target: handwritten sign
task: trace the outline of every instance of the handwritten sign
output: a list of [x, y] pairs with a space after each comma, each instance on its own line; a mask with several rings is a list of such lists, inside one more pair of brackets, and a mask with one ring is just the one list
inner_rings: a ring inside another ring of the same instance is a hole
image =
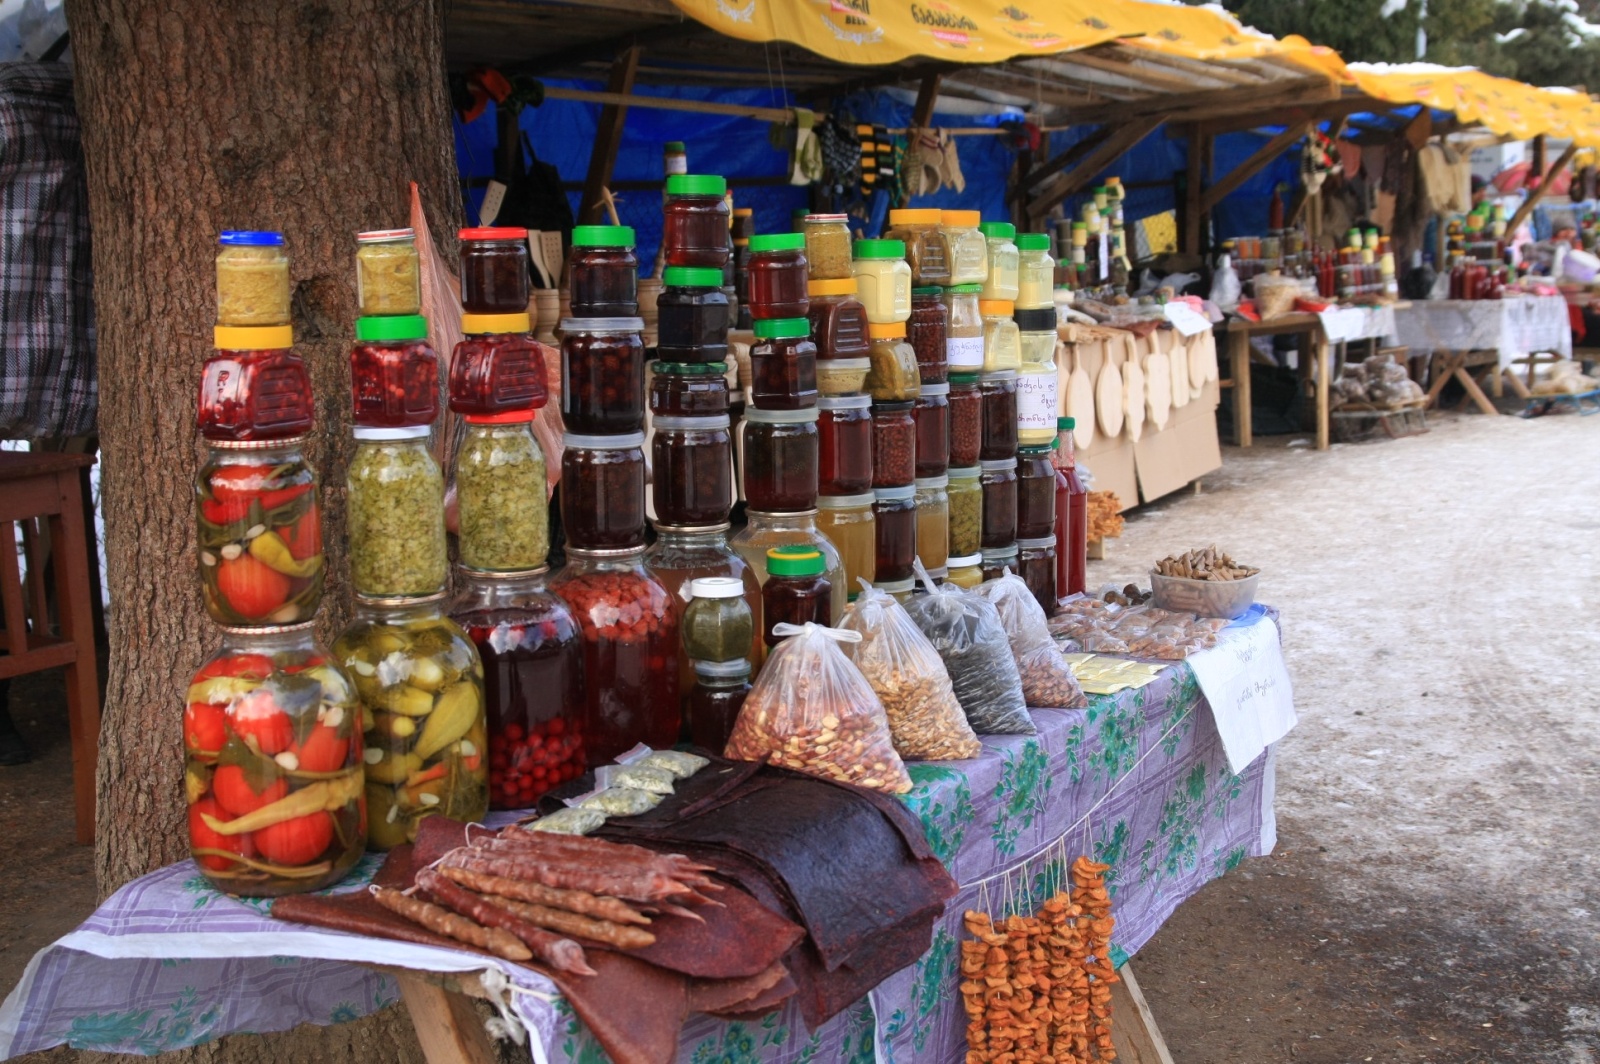
[[1194, 309], [1186, 303], [1172, 302], [1166, 304], [1164, 308], [1166, 318], [1182, 336], [1187, 337], [1211, 330], [1212, 324], [1208, 318]]
[[1217, 646], [1187, 659], [1209, 704], [1232, 771], [1238, 774], [1266, 749], [1289, 732], [1297, 722], [1290, 679], [1283, 658], [1277, 626], [1267, 617], [1259, 617], [1254, 624], [1224, 630]]

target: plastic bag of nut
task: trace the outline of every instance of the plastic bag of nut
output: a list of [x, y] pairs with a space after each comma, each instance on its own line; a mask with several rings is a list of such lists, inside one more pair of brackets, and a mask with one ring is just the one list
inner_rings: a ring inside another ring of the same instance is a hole
[[745, 701], [729, 739], [724, 755], [733, 759], [764, 762], [824, 778], [894, 794], [909, 792], [912, 784], [899, 755], [895, 752], [883, 706], [872, 687], [836, 644], [861, 640], [861, 633], [828, 628], [808, 622], [800, 627], [783, 622], [774, 626], [774, 633], [785, 638], [773, 649]]
[[1019, 674], [996, 609], [986, 599], [950, 583], [935, 587], [919, 560], [915, 569], [930, 593], [914, 597], [905, 609], [944, 662], [956, 697], [974, 732], [980, 734], [1036, 734], [1036, 727], [1027, 712]]
[[952, 690], [950, 679], [938, 654], [894, 596], [863, 582], [861, 595], [846, 609], [840, 628], [861, 633], [861, 642], [841, 646], [880, 698], [888, 720], [894, 746], [903, 758], [918, 760], [957, 760], [977, 757], [982, 749]]
[[1046, 708], [1075, 708], [1087, 705], [1087, 698], [1051, 636], [1048, 621], [1043, 610], [1025, 582], [1007, 567], [1000, 578], [984, 582], [972, 592], [983, 597], [994, 605], [1004, 628], [1020, 675], [1024, 697], [1028, 706]]

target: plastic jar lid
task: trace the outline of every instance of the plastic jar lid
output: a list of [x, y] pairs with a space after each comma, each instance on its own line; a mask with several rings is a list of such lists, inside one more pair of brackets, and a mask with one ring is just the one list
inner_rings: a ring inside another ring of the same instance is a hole
[[977, 372], [950, 372], [948, 382], [953, 385], [959, 384], [965, 386], [977, 384], [980, 380], [981, 374]]
[[817, 280], [808, 281], [808, 296], [817, 297], [855, 295], [858, 291], [857, 281], [852, 277], [848, 278]]
[[914, 486], [917, 491], [928, 490], [941, 490], [948, 487], [948, 475], [940, 475], [933, 477], [914, 479]]
[[294, 344], [293, 327], [288, 325], [275, 326], [214, 326], [214, 348], [224, 351], [244, 351], [286, 349], [292, 348]]
[[745, 412], [746, 423], [789, 424], [814, 423], [818, 420], [818, 411], [814, 408], [791, 410], [769, 410], [757, 408], [748, 408]]
[[870, 369], [870, 357], [860, 357], [852, 358], [819, 359], [818, 366], [818, 372], [838, 371], [843, 372], [849, 372], [857, 370], [866, 371]]
[[954, 480], [977, 479], [981, 474], [982, 470], [981, 466], [969, 466], [967, 467], [950, 467], [947, 471], [947, 479]]
[[1018, 379], [1020, 371], [1012, 369], [1001, 369], [981, 374], [980, 380], [984, 382], [993, 381], [1001, 382]]
[[693, 376], [713, 377], [726, 375], [727, 370], [726, 362], [702, 363], [678, 363], [655, 361], [653, 371], [656, 376]]
[[1022, 550], [1029, 550], [1049, 548], [1053, 549], [1056, 543], [1054, 536], [1033, 538], [1023, 538], [1017, 540], [1017, 547]]
[[858, 494], [833, 496], [818, 496], [817, 503], [819, 509], [837, 510], [869, 507], [874, 500], [872, 491]]
[[978, 295], [982, 290], [983, 286], [980, 284], [962, 284], [948, 287], [947, 291], [951, 294], [958, 295]]
[[1002, 561], [1008, 558], [1015, 558], [1018, 553], [1018, 547], [1014, 544], [1009, 546], [998, 548], [986, 548], [981, 551], [982, 562]]
[[1002, 459], [982, 460], [979, 466], [982, 472], [1004, 471], [1015, 472], [1015, 459], [1011, 458]]
[[282, 233], [274, 231], [224, 230], [219, 236], [218, 241], [219, 245], [234, 247], [264, 247], [283, 246], [285, 242]]
[[752, 253], [799, 251], [805, 249], [805, 238], [803, 234], [790, 232], [758, 235], [751, 236], [749, 246]]
[[[818, 398], [817, 405], [819, 409], [833, 411], [837, 410], [864, 409], [868, 408], [872, 402], [870, 396], [864, 395], [844, 395], [840, 396], [822, 396]], [[838, 365], [847, 361], [871, 361], [869, 360], [837, 360], [829, 365]]]
[[689, 416], [659, 415], [654, 417], [652, 423], [656, 431], [705, 431], [730, 428], [731, 422], [728, 414], [721, 415]]
[[643, 447], [645, 435], [642, 431], [618, 435], [591, 435], [563, 434], [563, 446], [568, 449], [614, 450]]
[[721, 197], [725, 195], [727, 190], [726, 179], [720, 175], [669, 175], [666, 180], [666, 191], [668, 195], [714, 196]]
[[980, 314], [986, 317], [1003, 317], [1008, 318], [1012, 317], [1015, 311], [1014, 301], [1006, 300], [979, 300]]
[[500, 425], [530, 423], [535, 419], [536, 407], [531, 407], [494, 414], [474, 414], [462, 415], [463, 420], [469, 425]]
[[356, 340], [364, 342], [393, 342], [426, 339], [428, 332], [427, 318], [420, 315], [401, 315], [397, 316], [363, 316], [356, 319]]
[[1057, 327], [1057, 318], [1054, 308], [1034, 308], [1032, 309], [1015, 309], [1012, 317], [1022, 332], [1055, 334]]
[[950, 387], [947, 382], [936, 382], [921, 385], [920, 391], [920, 395], [927, 397], [932, 396], [949, 395]]
[[643, 332], [644, 323], [641, 317], [616, 317], [614, 318], [562, 318], [560, 324], [560, 329], [565, 334], [592, 335], [608, 335]]
[[905, 255], [905, 246], [902, 240], [877, 239], [875, 240], [857, 240], [854, 246], [854, 257], [859, 260], [890, 260], [903, 259]]
[[979, 567], [982, 563], [982, 554], [972, 554], [963, 556], [956, 556], [947, 558], [947, 565], [948, 569]]
[[900, 225], [938, 225], [944, 212], [935, 208], [922, 208], [918, 209], [902, 208], [889, 211], [888, 221], [891, 226]]
[[[888, 594], [900, 594], [913, 591], [915, 587], [915, 578], [907, 578], [899, 581], [885, 581], [877, 582], [872, 585], [875, 589]], [[930, 577], [935, 576], [934, 571], [929, 572]]]
[[807, 338], [810, 334], [810, 321], [806, 318], [791, 318], [761, 319], [753, 323], [753, 334], [760, 339], [795, 338]]
[[906, 400], [904, 401], [888, 401], [873, 403], [874, 414], [894, 414], [910, 411], [914, 405], [913, 401]]
[[977, 228], [981, 220], [981, 212], [974, 210], [947, 210], [942, 211], [941, 224], [946, 227], [959, 228]]
[[702, 267], [682, 267], [674, 266], [665, 268], [662, 275], [662, 283], [664, 287], [702, 287], [721, 288], [723, 275], [721, 269]]
[[1063, 431], [1068, 431], [1074, 429], [1076, 422], [1075, 418], [1066, 416], [1059, 416], [1057, 419], [1057, 426], [1058, 432]]
[[803, 221], [807, 223], [821, 224], [826, 223], [847, 223], [848, 215], [840, 213], [814, 213], [804, 215]]
[[990, 239], [1013, 239], [1017, 233], [1014, 224], [1006, 222], [983, 222], [979, 227], [981, 233]]
[[766, 551], [767, 567], [770, 576], [810, 576], [823, 574], [826, 570], [826, 563], [821, 553], [816, 547], [808, 545], [793, 545], [770, 548]]
[[744, 587], [742, 579], [731, 577], [700, 577], [690, 581], [689, 591], [692, 598], [724, 599], [739, 598], [744, 595]]
[[748, 678], [753, 670], [748, 659], [738, 658], [727, 661], [716, 662], [696, 659], [693, 664], [697, 675], [708, 678], [721, 678], [725, 679]]
[[526, 228], [518, 227], [472, 227], [459, 230], [458, 239], [462, 241], [525, 241], [528, 234]]
[[513, 334], [530, 332], [532, 328], [531, 316], [526, 312], [505, 314], [484, 314], [462, 313], [461, 320], [463, 334], [468, 336]]
[[907, 327], [905, 322], [878, 323], [868, 322], [868, 334], [870, 339], [894, 339], [903, 338], [907, 333]]
[[944, 291], [938, 286], [919, 286], [912, 289], [913, 296], [918, 297], [941, 297]]
[[[1019, 249], [1023, 251], [1048, 251], [1049, 245], [1049, 238], [1047, 234], [1026, 233], [1016, 236], [1015, 241]], [[1074, 228], [1085, 223], [1074, 223]]]
[[357, 232], [356, 237], [357, 243], [361, 245], [394, 243], [414, 241], [415, 237], [415, 229], [407, 227], [403, 228]]
[[618, 225], [581, 225], [573, 228], [571, 242], [573, 247], [633, 247], [637, 241], [633, 227]]
[[886, 487], [874, 489], [874, 501], [901, 501], [914, 499], [915, 488], [911, 486], [901, 486], [899, 487]]
[[352, 430], [353, 438], [359, 441], [382, 441], [413, 440], [425, 438], [430, 434], [431, 427], [427, 425], [395, 427], [382, 427], [355, 425]]

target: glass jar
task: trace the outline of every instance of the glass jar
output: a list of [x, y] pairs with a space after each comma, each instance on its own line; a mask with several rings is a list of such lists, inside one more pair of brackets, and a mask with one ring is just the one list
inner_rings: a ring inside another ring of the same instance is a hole
[[1015, 369], [983, 374], [979, 384], [983, 410], [981, 441], [979, 455], [981, 460], [1014, 460], [1017, 448], [1017, 394], [1018, 374]]
[[[499, 316], [462, 315], [465, 336], [456, 346], [450, 360], [448, 389], [449, 409], [461, 415], [497, 415], [538, 409], [546, 405], [548, 397], [544, 348], [531, 338], [529, 314]], [[512, 319], [504, 323], [511, 327], [500, 330], [501, 319]], [[485, 327], [495, 331], [480, 332]]]
[[363, 316], [417, 315], [421, 313], [420, 266], [413, 228], [358, 232], [356, 240], [358, 315]]
[[1019, 293], [1019, 250], [1014, 242], [1015, 226], [1004, 222], [987, 222], [980, 225], [980, 231], [985, 237], [990, 271], [980, 294], [983, 299], [1016, 301]]
[[857, 297], [857, 282], [849, 276], [841, 279], [811, 280], [808, 285], [810, 308], [808, 313], [812, 337], [818, 348], [818, 358], [824, 360], [864, 358], [869, 355], [870, 347], [866, 310]]
[[645, 404], [643, 322], [640, 318], [566, 319], [561, 322], [562, 389], [561, 412], [566, 431], [591, 435], [638, 432], [643, 428]]
[[447, 553], [443, 506], [444, 488], [442, 472], [429, 448], [427, 427], [385, 429], [357, 426], [353, 431], [356, 447], [347, 472], [346, 516], [351, 588], [358, 594], [379, 597], [433, 595], [443, 590], [447, 576]]
[[870, 399], [866, 396], [825, 396], [818, 400], [819, 473], [818, 490], [821, 495], [848, 496], [871, 490], [873, 474], [873, 438]]
[[312, 619], [320, 602], [325, 572], [317, 477], [301, 452], [305, 437], [276, 442], [237, 444], [213, 443], [196, 480], [198, 556], [203, 598], [209, 617], [218, 624], [236, 626], [293, 624]]
[[395, 428], [431, 425], [439, 412], [440, 375], [437, 356], [427, 341], [427, 320], [420, 316], [364, 317], [356, 320], [356, 342], [349, 355], [354, 423], [363, 427]]
[[[761, 603], [759, 577], [740, 555], [732, 550], [727, 541], [728, 523], [692, 527], [657, 524], [657, 539], [646, 552], [645, 563], [652, 575], [668, 592], [681, 625], [694, 597], [693, 584], [703, 579], [732, 579], [744, 597], [744, 608], [752, 618], [759, 618]], [[678, 655], [680, 702], [692, 683], [692, 654]], [[746, 639], [735, 649], [738, 656], [756, 660], [761, 644], [755, 638], [756, 631], [753, 620]]]
[[530, 298], [529, 254], [526, 229], [515, 227], [478, 227], [459, 230], [461, 304], [466, 313], [491, 315], [527, 312]]
[[[879, 581], [874, 586], [878, 590], [891, 595], [902, 605], [907, 604], [916, 594], [916, 581], [914, 577], [897, 581]], [[937, 582], [942, 578], [942, 574], [935, 574], [930, 571], [929, 576]]]
[[461, 587], [450, 609], [451, 618], [463, 629], [476, 648], [482, 664], [488, 741], [490, 809], [529, 809], [543, 793], [584, 773], [586, 766], [583, 738], [584, 681], [582, 636], [569, 606], [546, 589], [547, 570], [541, 567], [518, 573], [483, 573], [458, 566]]
[[569, 266], [571, 315], [588, 318], [638, 317], [639, 313], [637, 290], [638, 262], [635, 252], [635, 233], [632, 227], [616, 225], [579, 225], [572, 230]]
[[770, 410], [793, 410], [814, 407], [817, 397], [817, 347], [808, 337], [811, 323], [804, 317], [756, 320], [753, 329], [757, 341], [750, 349], [750, 402], [756, 408]]
[[745, 661], [752, 650], [756, 631], [755, 614], [750, 601], [752, 592], [758, 605], [760, 600], [760, 583], [740, 556], [731, 552], [724, 542], [720, 551], [730, 553], [744, 577], [728, 576], [697, 577], [682, 584], [678, 594], [688, 596], [681, 626], [684, 657], [696, 661]]
[[532, 434], [533, 411], [504, 415], [467, 417], [465, 433], [455, 457], [455, 479], [458, 511], [458, 553], [461, 564], [472, 569], [490, 571], [527, 571], [545, 566], [550, 545], [547, 473], [544, 452]]
[[982, 516], [983, 505], [981, 480], [982, 468], [977, 465], [967, 467], [951, 467], [947, 475], [947, 491], [950, 532], [948, 554], [952, 557], [976, 555], [981, 548]]
[[1018, 477], [1014, 458], [996, 460], [987, 460], [981, 463], [982, 512], [980, 542], [982, 549], [987, 550], [1011, 545], [1016, 541], [1018, 488]]
[[925, 567], [931, 571], [946, 567], [949, 548], [949, 519], [948, 476], [940, 476], [916, 479], [915, 487], [917, 555]]
[[859, 593], [860, 581], [874, 582], [876, 557], [875, 524], [873, 513], [874, 494], [870, 491], [847, 495], [821, 495], [818, 500], [817, 526], [837, 550], [843, 561], [846, 598], [852, 602]]
[[946, 582], [970, 590], [980, 585], [983, 579], [981, 566], [982, 554], [975, 553], [970, 555], [949, 557], [947, 563]]
[[[363, 783], [362, 745], [355, 737], [362, 711], [353, 682], [315, 641], [312, 621], [300, 624], [249, 630], [223, 626], [221, 647], [195, 673], [188, 688], [183, 722], [190, 850], [201, 872], [218, 890], [237, 896], [269, 897], [314, 891], [340, 880], [359, 859], [366, 845], [367, 829], [362, 807]], [[321, 800], [288, 799], [313, 787], [321, 792]]]
[[[747, 524], [731, 539], [730, 544], [744, 559], [763, 584], [767, 578], [766, 551], [772, 547], [805, 543], [816, 547], [826, 559], [826, 574], [832, 586], [844, 586], [845, 578], [842, 558], [831, 542], [819, 531], [816, 521], [818, 510], [811, 509], [797, 512], [774, 513], [751, 510], [746, 512]], [[842, 618], [845, 603], [844, 596], [838, 596], [833, 603], [832, 625], [836, 626]]]
[[949, 463], [950, 424], [949, 413], [949, 384], [923, 384], [913, 408], [913, 417], [915, 424], [915, 461], [916, 477], [923, 478], [941, 476], [946, 473]]
[[671, 363], [707, 363], [726, 362], [728, 353], [727, 333], [732, 321], [728, 297], [722, 290], [722, 275], [720, 269], [692, 267], [668, 267], [663, 271], [662, 286], [657, 298], [657, 359]]
[[663, 243], [666, 265], [721, 269], [728, 263], [731, 251], [730, 208], [726, 200], [726, 180], [720, 176], [675, 174], [667, 177], [663, 225]]
[[826, 560], [817, 548], [807, 545], [792, 545], [767, 549], [768, 578], [762, 586], [762, 627], [764, 644], [769, 650], [785, 637], [774, 635], [773, 628], [780, 623], [799, 625], [809, 622], [824, 626], [831, 623], [834, 588], [826, 576]]
[[805, 236], [799, 233], [780, 233], [755, 236], [750, 239], [749, 283], [750, 305], [755, 320], [805, 318], [810, 308], [807, 288], [809, 275]]
[[749, 507], [762, 512], [786, 512], [814, 510], [818, 486], [819, 445], [816, 410], [772, 410], [750, 409], [746, 411], [743, 442], [744, 464], [744, 494]]
[[947, 378], [947, 343], [948, 309], [943, 300], [943, 290], [935, 286], [913, 288], [912, 313], [907, 326], [907, 334], [917, 360], [920, 380], [924, 384], [945, 382]]
[[472, 641], [460, 627], [442, 613], [443, 594], [416, 599], [355, 598], [354, 619], [334, 643], [334, 657], [352, 677], [364, 708], [364, 751], [369, 847], [381, 851], [415, 840], [419, 820], [435, 814], [464, 822], [480, 821], [488, 809], [488, 773], [490, 754], [487, 737], [482, 662]]
[[1055, 311], [1051, 310], [1020, 310], [1016, 312], [1020, 333], [1021, 366], [1018, 387], [1018, 444], [1049, 445], [1055, 442], [1059, 401], [1058, 396], [1059, 376], [1055, 356], [1057, 340]]
[[887, 230], [883, 233], [886, 240], [904, 242], [905, 253], [915, 285], [951, 285], [950, 247], [946, 236], [939, 228], [943, 213], [937, 209], [899, 209], [889, 211]]
[[1014, 575], [1017, 569], [1018, 550], [1014, 542], [1003, 547], [992, 549], [984, 549], [981, 553], [981, 574], [983, 582], [1001, 578], [1008, 568]]
[[1049, 237], [1045, 234], [1022, 234], [1015, 237], [1019, 252], [1018, 293], [1015, 303], [1016, 309], [1054, 309], [1053, 275], [1055, 263], [1049, 252]]
[[848, 396], [860, 393], [865, 384], [871, 365], [870, 357], [856, 358], [841, 358], [819, 361], [817, 372], [818, 388], [820, 396]]
[[726, 363], [687, 364], [655, 362], [649, 388], [649, 407], [652, 414], [660, 416], [703, 417], [729, 413], [729, 392]]
[[803, 220], [801, 229], [812, 281], [852, 279], [852, 238], [846, 214], [807, 214]]
[[219, 235], [220, 249], [216, 257], [217, 291], [217, 324], [221, 326], [289, 326], [291, 319], [289, 261], [282, 234], [277, 232], [227, 230]]
[[1019, 447], [1016, 465], [1018, 478], [1017, 535], [1018, 539], [1035, 539], [1054, 535], [1056, 479], [1051, 446], [1029, 445]]
[[981, 215], [979, 211], [967, 210], [943, 210], [941, 214], [940, 230], [946, 238], [949, 250], [949, 285], [984, 284], [988, 277], [988, 243], [979, 228]]
[[1017, 575], [1025, 582], [1047, 617], [1053, 616], [1060, 610], [1056, 587], [1056, 540], [1053, 535], [1036, 538], [1019, 538], [1017, 544], [1018, 550]]
[[1017, 370], [1021, 363], [1020, 332], [1013, 317], [1014, 311], [1012, 303], [1002, 301], [986, 301], [980, 301], [980, 309], [984, 323], [983, 342], [984, 351], [983, 372], [990, 373], [1005, 370]]
[[643, 547], [645, 535], [644, 495], [646, 475], [643, 448], [643, 432], [617, 436], [565, 435], [562, 460], [561, 517], [567, 542], [580, 549], [596, 550]]
[[313, 427], [313, 397], [308, 370], [302, 359], [289, 350], [293, 331], [286, 327], [261, 328], [217, 327], [218, 340], [227, 343], [205, 362], [199, 392], [197, 421], [201, 436], [210, 441], [239, 442], [279, 440], [307, 435]]
[[916, 357], [911, 345], [906, 341], [906, 325], [902, 322], [884, 324], [869, 324], [869, 334], [872, 341], [869, 373], [864, 386], [876, 402], [895, 402], [915, 400], [919, 392], [920, 382]]
[[982, 393], [978, 374], [951, 374], [948, 402], [950, 425], [949, 466], [976, 466], [980, 459], [983, 415]]
[[963, 285], [946, 289], [945, 296], [948, 308], [948, 318], [946, 348], [948, 369], [950, 373], [980, 371], [984, 365], [984, 321], [980, 307], [981, 285]]
[[917, 518], [914, 485], [875, 489], [873, 507], [875, 539], [875, 585], [913, 579], [917, 545]]
[[907, 487], [912, 486], [916, 473], [916, 427], [912, 412], [914, 404], [910, 402], [876, 403], [872, 406], [873, 427], [873, 441], [872, 452], [874, 488]]
[[744, 660], [721, 662], [697, 661], [693, 664], [697, 682], [690, 693], [688, 706], [690, 741], [695, 746], [719, 756], [723, 753], [744, 702], [750, 691], [751, 663]]
[[912, 280], [911, 267], [904, 261], [905, 245], [899, 240], [862, 240], [856, 242], [853, 268], [860, 298], [869, 323], [903, 322], [910, 318]]
[[732, 453], [729, 416], [723, 414], [706, 417], [657, 416], [653, 421], [652, 458], [652, 497], [657, 521], [676, 526], [699, 526], [726, 522], [733, 503]]
[[592, 550], [568, 548], [568, 564], [551, 580], [551, 589], [570, 605], [584, 635], [584, 672], [586, 692], [584, 724], [586, 751], [591, 766], [606, 763], [641, 742], [656, 749], [669, 749], [678, 742], [681, 724], [678, 611], [669, 593], [644, 565], [644, 549]]

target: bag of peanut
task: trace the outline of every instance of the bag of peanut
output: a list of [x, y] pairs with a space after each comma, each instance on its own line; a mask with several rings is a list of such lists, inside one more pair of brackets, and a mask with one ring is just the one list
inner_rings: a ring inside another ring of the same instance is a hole
[[1040, 708], [1075, 708], [1087, 705], [1087, 699], [1080, 685], [1051, 636], [1047, 617], [1026, 583], [1007, 568], [999, 579], [984, 582], [972, 592], [994, 604], [1005, 630], [1021, 679], [1024, 697], [1028, 706]]

